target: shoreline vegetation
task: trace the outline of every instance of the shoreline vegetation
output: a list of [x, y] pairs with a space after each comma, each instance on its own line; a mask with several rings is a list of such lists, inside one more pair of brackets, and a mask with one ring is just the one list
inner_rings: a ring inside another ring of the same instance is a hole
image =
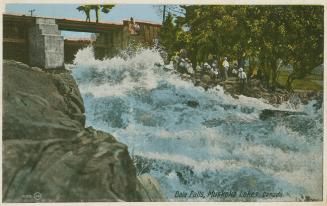
[[[268, 89], [263, 86], [259, 80], [255, 79], [248, 80], [246, 84], [242, 85], [238, 78], [234, 76], [230, 77], [226, 80], [207, 74], [196, 73], [192, 75], [180, 73], [176, 70], [172, 72], [179, 74], [181, 79], [185, 80], [192, 81], [195, 86], [200, 86], [206, 90], [211, 89], [219, 85], [224, 89], [224, 92], [229, 94], [233, 97], [238, 99], [240, 94], [249, 97], [257, 98], [261, 98], [265, 100], [270, 104], [275, 105], [279, 105], [287, 101], [291, 103], [296, 106], [302, 103], [307, 104], [311, 100], [317, 100], [317, 104], [322, 104], [323, 98], [323, 93], [322, 86], [317, 86], [314, 88], [309, 89], [303, 88], [301, 83], [296, 89], [290, 90], [283, 88], [277, 88], [274, 90]], [[307, 80], [298, 80], [304, 83]], [[322, 83], [324, 81], [321, 79]], [[165, 68], [165, 66], [162, 67]]]
[[[310, 6], [296, 5], [292, 6], [222, 5], [181, 5], [173, 7], [181, 13], [170, 12], [166, 16], [159, 34], [159, 42], [166, 65], [172, 61], [175, 69], [183, 78], [192, 80], [194, 84], [202, 86], [206, 89], [219, 85], [223, 86], [225, 90], [233, 96], [241, 94], [251, 97], [267, 99], [271, 104], [278, 104], [295, 96], [301, 99], [304, 104], [310, 99], [322, 96], [323, 84], [323, 6]], [[245, 73], [246, 83], [240, 86], [239, 70]], [[225, 60], [227, 60], [228, 78], [226, 79], [225, 71], [226, 67]], [[315, 70], [319, 70], [318, 75]]]

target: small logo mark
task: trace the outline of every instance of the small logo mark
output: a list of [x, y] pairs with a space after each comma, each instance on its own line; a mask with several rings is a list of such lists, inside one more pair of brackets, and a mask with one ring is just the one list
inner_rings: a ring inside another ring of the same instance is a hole
[[42, 194], [39, 192], [35, 192], [34, 195], [33, 195], [35, 200], [40, 200], [42, 198]]

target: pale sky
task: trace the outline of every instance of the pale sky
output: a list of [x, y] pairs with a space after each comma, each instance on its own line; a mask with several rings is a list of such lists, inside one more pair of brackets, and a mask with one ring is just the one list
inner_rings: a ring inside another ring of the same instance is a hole
[[[76, 4], [6, 4], [6, 13], [16, 13], [21, 14], [30, 15], [29, 10], [35, 9], [33, 15], [40, 16], [52, 17], [61, 18], [67, 18], [80, 19], [85, 20], [85, 15], [83, 12], [79, 12], [76, 8], [80, 5]], [[161, 15], [158, 14], [157, 9], [153, 5], [143, 4], [119, 4], [114, 7], [108, 14], [100, 13], [100, 21], [111, 21], [120, 22], [124, 19], [128, 19], [132, 17], [136, 20], [141, 20], [150, 21], [156, 23], [161, 23], [162, 19]], [[90, 35], [88, 33], [76, 32], [72, 32], [62, 31], [62, 35], [66, 37], [86, 37]], [[91, 21], [95, 21], [95, 16], [94, 12], [91, 12]]]

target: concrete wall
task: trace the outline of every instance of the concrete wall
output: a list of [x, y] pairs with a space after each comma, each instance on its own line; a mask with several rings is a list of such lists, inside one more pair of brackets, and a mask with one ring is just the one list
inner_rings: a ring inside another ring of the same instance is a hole
[[31, 66], [35, 66], [42, 67], [45, 63], [44, 39], [40, 33], [40, 31], [36, 24], [29, 29], [28, 43], [29, 41], [29, 51], [30, 49], [29, 56], [29, 63]]
[[64, 47], [63, 39], [60, 35], [57, 25], [55, 25], [53, 20], [36, 20], [31, 23], [22, 22], [18, 21], [8, 21], [4, 21], [3, 28], [3, 59], [10, 59], [18, 61], [34, 66], [45, 68], [55, 68], [63, 66], [63, 59], [64, 54], [63, 45]]
[[29, 25], [23, 23], [5, 22], [4, 20], [3, 29], [3, 58], [6, 59], [13, 59], [27, 64], [29, 63], [28, 52], [28, 31]]

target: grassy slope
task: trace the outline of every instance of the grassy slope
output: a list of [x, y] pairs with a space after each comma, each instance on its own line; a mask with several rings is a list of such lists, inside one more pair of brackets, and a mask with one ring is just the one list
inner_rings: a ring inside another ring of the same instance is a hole
[[[312, 90], [319, 91], [323, 90], [323, 76], [319, 75], [317, 75], [311, 74], [313, 75], [309, 75], [303, 79], [298, 80], [294, 80], [292, 84], [294, 90]], [[278, 81], [280, 83], [284, 86], [288, 76], [288, 75], [287, 71], [281, 71]]]

